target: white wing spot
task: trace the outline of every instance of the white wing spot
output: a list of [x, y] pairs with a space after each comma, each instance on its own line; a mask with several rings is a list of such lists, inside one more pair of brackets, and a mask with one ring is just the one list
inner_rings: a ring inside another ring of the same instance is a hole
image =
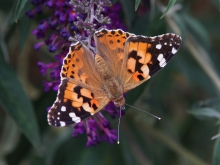
[[60, 112], [58, 112], [58, 115], [60, 115]]
[[177, 51], [173, 46], [172, 50], [172, 54], [175, 54]]
[[166, 64], [166, 59], [164, 57], [162, 53], [158, 55], [160, 56], [157, 57], [157, 59], [160, 63], [159, 62], [160, 67], [164, 67], [167, 63]]
[[65, 112], [66, 111], [66, 107], [64, 106], [62, 106], [61, 109], [61, 111]]
[[164, 67], [167, 63], [166, 62], [162, 64], [161, 67]]
[[169, 45], [172, 46], [172, 44]]
[[79, 41], [76, 42], [71, 44], [70, 46], [74, 46], [80, 43], [79, 42]]
[[165, 45], [167, 45], [166, 41], [164, 44]]
[[72, 113], [69, 113], [69, 115], [72, 119], [72, 122], [73, 120], [76, 124], [77, 123], [81, 121], [80, 117], [77, 117], [74, 112], [70, 112]]
[[157, 49], [161, 49], [162, 45], [161, 44], [157, 44], [156, 47]]
[[159, 62], [160, 67], [164, 67], [166, 64], [166, 60], [163, 58], [160, 62], [160, 64]]
[[65, 122], [61, 121], [60, 122], [60, 126], [65, 126], [67, 124]]
[[159, 54], [159, 56], [157, 58], [158, 61], [161, 61], [163, 58], [163, 54]]
[[60, 117], [57, 117], [57, 120], [60, 120]]

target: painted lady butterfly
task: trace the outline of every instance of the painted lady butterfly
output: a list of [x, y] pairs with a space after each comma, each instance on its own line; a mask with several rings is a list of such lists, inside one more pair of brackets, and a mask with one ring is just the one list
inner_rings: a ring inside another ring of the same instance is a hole
[[65, 58], [64, 57], [61, 73], [61, 81], [58, 92], [56, 101], [48, 112], [48, 123], [53, 126], [59, 127], [71, 125], [79, 122], [98, 112], [111, 101], [113, 101], [117, 107], [123, 107], [125, 103], [123, 93], [128, 91], [143, 83], [165, 66], [179, 49], [181, 44], [181, 37], [175, 34], [169, 33], [153, 37], [139, 36], [119, 30], [110, 30], [102, 29], [94, 33], [94, 37], [96, 45], [96, 53], [95, 57], [88, 48], [80, 42], [76, 42], [70, 46], [69, 52]]

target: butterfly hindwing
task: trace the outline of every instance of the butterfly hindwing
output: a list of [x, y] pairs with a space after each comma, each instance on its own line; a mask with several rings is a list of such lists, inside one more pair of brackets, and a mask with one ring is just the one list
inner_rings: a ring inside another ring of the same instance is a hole
[[82, 84], [75, 83], [74, 80], [68, 79], [63, 79], [59, 87], [57, 98], [57, 99], [51, 108], [48, 113], [48, 122], [50, 125], [57, 126], [65, 126], [74, 124], [79, 122], [98, 112], [100, 110], [109, 102], [109, 100], [105, 95], [104, 97], [101, 91], [95, 91], [89, 88]]
[[179, 50], [181, 43], [181, 37], [174, 34], [169, 33], [155, 37], [133, 36], [129, 37], [125, 43], [123, 63], [121, 73], [121, 78], [123, 82], [124, 92], [132, 89], [149, 79], [151, 77], [166, 65], [177, 51]]

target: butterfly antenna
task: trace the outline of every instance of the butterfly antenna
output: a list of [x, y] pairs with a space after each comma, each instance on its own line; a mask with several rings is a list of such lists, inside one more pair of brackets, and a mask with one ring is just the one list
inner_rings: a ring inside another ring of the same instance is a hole
[[161, 120], [161, 118], [150, 113], [143, 110], [130, 105], [125, 103], [125, 105], [129, 106], [135, 109], [146, 113], [158, 119], [159, 120]]
[[118, 138], [117, 143], [119, 144], [120, 143], [119, 140], [120, 139], [119, 134], [119, 130], [121, 118], [121, 114], [122, 108], [124, 111], [125, 108], [124, 107], [120, 107], [120, 112], [118, 126]]

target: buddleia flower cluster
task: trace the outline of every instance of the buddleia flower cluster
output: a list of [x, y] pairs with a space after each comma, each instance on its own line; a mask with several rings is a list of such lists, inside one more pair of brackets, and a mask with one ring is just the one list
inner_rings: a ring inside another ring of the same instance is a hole
[[[49, 63], [39, 62], [37, 63], [43, 76], [50, 75], [51, 80], [47, 82], [43, 82], [45, 91], [46, 92], [52, 89], [57, 92], [60, 82], [60, 72], [62, 65], [63, 59], [68, 52], [70, 44], [74, 40], [83, 42], [88, 48], [94, 52], [95, 48], [94, 42], [92, 37], [95, 31], [102, 27], [106, 27], [108, 29], [114, 29], [119, 28], [125, 31], [125, 26], [119, 18], [119, 14], [121, 10], [121, 6], [119, 2], [112, 5], [110, 0], [35, 0], [31, 0], [31, 2], [34, 6], [33, 10], [29, 11], [26, 13], [31, 19], [35, 18], [37, 14], [42, 14], [46, 13], [48, 17], [41, 20], [36, 28], [32, 32], [38, 41], [33, 47], [38, 51], [41, 47], [46, 46], [49, 52], [54, 54], [55, 61]], [[97, 113], [97, 114], [75, 125], [73, 132], [73, 137], [76, 137], [80, 134], [86, 133], [88, 141], [87, 140], [86, 146], [96, 145], [102, 141], [107, 141], [112, 144], [117, 138], [117, 131], [112, 128], [109, 121], [104, 116], [101, 111]], [[119, 111], [117, 111], [113, 103], [111, 103], [104, 108], [104, 112], [114, 118], [119, 115]]]

